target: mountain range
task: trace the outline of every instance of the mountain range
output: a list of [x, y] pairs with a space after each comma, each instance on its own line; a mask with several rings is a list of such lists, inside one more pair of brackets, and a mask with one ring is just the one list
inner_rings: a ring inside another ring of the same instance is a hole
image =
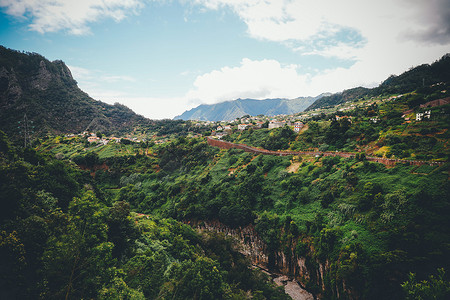
[[118, 103], [111, 105], [93, 99], [79, 88], [68, 67], [61, 60], [51, 61], [36, 53], [21, 52], [0, 46], [0, 129], [5, 132], [12, 138], [18, 138], [22, 135], [24, 115], [27, 115], [32, 130], [38, 135], [49, 133], [73, 133], [85, 130], [98, 131], [105, 133], [129, 133], [138, 126], [157, 131], [171, 132], [181, 120], [207, 120], [211, 121], [230, 120], [247, 115], [265, 115], [292, 114], [307, 110], [331, 106], [363, 97], [404, 93], [411, 92], [418, 89], [426, 89], [433, 85], [450, 82], [450, 54], [446, 55], [431, 65], [425, 64], [411, 69], [398, 76], [391, 76], [376, 88], [368, 88], [358, 87], [334, 94], [322, 94], [316, 97], [302, 97], [294, 99], [240, 99], [209, 105], [204, 104], [185, 112], [179, 116], [175, 117], [176, 121], [166, 120], [150, 120], [134, 112], [125, 106]]
[[260, 115], [273, 116], [283, 114], [293, 114], [303, 111], [317, 100], [329, 94], [323, 94], [316, 97], [301, 97], [293, 99], [282, 99], [282, 98], [258, 100], [254, 99], [240, 99], [213, 104], [203, 104], [180, 115], [175, 117], [175, 119], [190, 120], [215, 121], [221, 121], [232, 120], [247, 115], [255, 116]]
[[247, 99], [240, 99], [213, 104], [202, 104], [175, 117], [175, 119], [190, 120], [215, 121], [231, 120], [246, 115], [256, 116], [260, 114], [271, 116], [282, 114], [292, 114], [340, 104], [348, 101], [352, 101], [364, 97], [370, 97], [379, 95], [398, 94], [410, 92], [422, 87], [423, 88], [437, 83], [450, 81], [450, 55], [446, 54], [439, 60], [430, 65], [425, 64], [412, 68], [398, 76], [392, 75], [384, 81], [377, 87], [373, 88], [357, 87], [333, 94], [329, 93], [325, 93], [315, 97], [301, 97], [294, 99], [267, 99], [263, 100]]

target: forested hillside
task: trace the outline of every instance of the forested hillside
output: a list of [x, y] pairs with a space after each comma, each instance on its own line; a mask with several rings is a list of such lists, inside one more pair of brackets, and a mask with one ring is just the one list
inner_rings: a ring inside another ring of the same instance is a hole
[[151, 122], [121, 104], [110, 105], [93, 99], [79, 89], [68, 67], [61, 61], [50, 62], [41, 55], [34, 53], [23, 53], [0, 46], [0, 128], [14, 138], [19, 135], [25, 114], [30, 122], [30, 128], [37, 136], [49, 133], [65, 133], [69, 132], [76, 133], [86, 130], [108, 132], [129, 132], [139, 124], [147, 124]]
[[306, 109], [307, 111], [328, 106], [332, 106], [346, 102], [356, 100], [362, 97], [371, 97], [380, 95], [399, 94], [408, 93], [413, 91], [420, 87], [427, 87], [435, 84], [450, 83], [450, 55], [446, 54], [439, 60], [430, 65], [426, 64], [415, 67], [398, 76], [392, 75], [380, 84], [378, 87], [370, 89], [360, 87], [347, 90], [319, 99]]
[[[288, 127], [270, 130], [266, 129], [238, 131], [228, 136], [228, 140], [273, 150], [288, 149], [327, 151], [345, 150], [357, 154], [350, 158], [310, 156], [276, 156], [251, 154], [235, 149], [225, 150], [209, 146], [204, 139], [179, 137], [170, 142], [161, 144], [135, 143], [124, 145], [87, 146], [79, 137], [56, 137], [41, 141], [37, 149], [39, 153], [51, 153], [67, 161], [71, 160], [90, 173], [92, 183], [109, 203], [129, 203], [131, 211], [161, 218], [172, 219], [210, 230], [232, 234], [254, 265], [295, 278], [306, 289], [321, 299], [417, 299], [435, 295], [437, 299], [445, 299], [450, 291], [448, 276], [450, 248], [449, 199], [448, 162], [448, 105], [433, 108], [432, 119], [407, 123], [395, 113], [425, 95], [403, 97], [349, 113], [349, 118], [329, 120], [327, 116], [311, 119], [299, 134]], [[365, 153], [388, 157], [404, 158], [406, 162], [391, 167], [365, 160]], [[445, 162], [439, 165], [408, 165], [408, 158]], [[81, 144], [85, 145], [83, 151], [71, 151]], [[381, 123], [370, 121], [376, 115]]]
[[[133, 213], [129, 203], [113, 198], [106, 187], [110, 182], [99, 180], [102, 176], [91, 177], [89, 172], [80, 170], [72, 163], [57, 160], [30, 148], [18, 149], [11, 145], [4, 133], [0, 131], [0, 200], [2, 207], [0, 218], [0, 299], [196, 299], [244, 299], [255, 297], [270, 299], [287, 299], [286, 295], [270, 283], [265, 274], [251, 269], [248, 260], [235, 250], [234, 242], [221, 235], [210, 233], [199, 234], [190, 227], [175, 220], [157, 215], [145, 215]], [[134, 160], [138, 166], [147, 159], [136, 160], [135, 156], [130, 156], [121, 161], [127, 169], [131, 166], [127, 161]], [[121, 159], [116, 159], [115, 164], [120, 165]]]

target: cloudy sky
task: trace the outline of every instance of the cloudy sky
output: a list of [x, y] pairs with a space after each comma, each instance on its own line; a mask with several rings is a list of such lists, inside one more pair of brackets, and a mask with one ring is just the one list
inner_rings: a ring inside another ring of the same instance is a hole
[[142, 115], [152, 118], [171, 118], [202, 103], [212, 103], [239, 98], [293, 98], [303, 96], [315, 96], [324, 92], [338, 92], [356, 86], [375, 86], [392, 74], [399, 74], [414, 66], [435, 61], [450, 51], [450, 1], [442, 0], [255, 0], [0, 0], [0, 44], [13, 49], [39, 53], [51, 60], [61, 59], [68, 65], [80, 87], [95, 99], [110, 103], [123, 103]]

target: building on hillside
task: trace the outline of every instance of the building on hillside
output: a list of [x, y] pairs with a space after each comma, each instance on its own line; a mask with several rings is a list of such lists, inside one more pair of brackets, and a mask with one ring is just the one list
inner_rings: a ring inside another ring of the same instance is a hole
[[421, 121], [425, 118], [426, 118], [430, 119], [431, 115], [431, 111], [429, 110], [422, 113], [416, 113], [416, 121]]
[[378, 123], [380, 120], [378, 116], [374, 117], [371, 117], [370, 120], [372, 123]]
[[232, 130], [232, 126], [230, 125], [225, 125], [223, 128], [224, 131], [231, 131]]
[[295, 122], [294, 125], [294, 131], [298, 133], [304, 126], [305, 125], [301, 122]]
[[221, 139], [223, 137], [227, 135], [226, 133], [222, 132], [217, 132], [216, 131], [215, 136], [217, 139]]
[[259, 129], [259, 128], [263, 128], [261, 127], [263, 126], [265, 122], [261, 121], [256, 121], [256, 123], [255, 127]]
[[285, 126], [286, 123], [282, 121], [270, 121], [268, 127], [270, 129], [279, 128]]
[[97, 142], [101, 139], [99, 137], [93, 136], [89, 136], [87, 139], [89, 143]]
[[351, 124], [352, 122], [352, 117], [350, 116], [345, 116], [347, 115], [343, 116], [339, 116], [335, 115], [336, 120], [339, 121], [341, 119], [346, 119], [350, 121]]
[[248, 126], [249, 128], [249, 124], [238, 124], [238, 130], [244, 131], [242, 130], [245, 130]]

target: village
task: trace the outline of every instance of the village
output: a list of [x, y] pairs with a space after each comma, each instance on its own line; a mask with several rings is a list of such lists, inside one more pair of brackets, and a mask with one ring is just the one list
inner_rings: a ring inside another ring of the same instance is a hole
[[[309, 121], [328, 118], [328, 121], [334, 120], [346, 119], [352, 122], [353, 116], [353, 112], [358, 109], [365, 109], [398, 99], [405, 95], [400, 94], [382, 98], [361, 99], [355, 102], [347, 102], [334, 106], [316, 109], [311, 111], [288, 115], [265, 116], [265, 115], [252, 116], [248, 115], [228, 121], [190, 121], [191, 126], [195, 128], [203, 128], [207, 129], [205, 134], [217, 139], [221, 139], [225, 136], [237, 131], [242, 131], [251, 129], [256, 130], [265, 128], [270, 130], [287, 126], [291, 128], [295, 133], [299, 133], [308, 128], [306, 125]], [[99, 132], [94, 132], [87, 130], [77, 134], [69, 134], [65, 136], [69, 138], [77, 136], [86, 138], [89, 144], [100, 146], [110, 143], [125, 144], [133, 143], [150, 142], [157, 144], [161, 144], [171, 141], [170, 135], [165, 135], [159, 136], [154, 134], [150, 136], [141, 134], [133, 136], [129, 134], [123, 137], [107, 136]], [[450, 97], [434, 100], [421, 105], [417, 110], [412, 109], [404, 111], [401, 116], [405, 124], [410, 123], [414, 121], [418, 122], [432, 119], [431, 108], [444, 105], [450, 103]], [[375, 124], [380, 122], [380, 117], [377, 115], [367, 117], [367, 122]], [[188, 137], [202, 137], [201, 133], [190, 132]]]

